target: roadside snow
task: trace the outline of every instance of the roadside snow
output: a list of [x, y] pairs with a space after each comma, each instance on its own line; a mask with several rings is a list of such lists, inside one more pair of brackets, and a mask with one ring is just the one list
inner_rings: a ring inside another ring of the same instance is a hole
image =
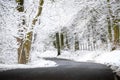
[[39, 54], [39, 57], [56, 57], [57, 55], [57, 51], [53, 50], [55, 51], [51, 50], [52, 51], [48, 50], [46, 51], [41, 54]]
[[73, 52], [75, 51], [71, 52], [73, 51], [62, 51], [61, 55], [59, 56], [57, 56], [57, 52], [55, 51], [47, 51], [43, 53], [40, 54], [39, 57], [56, 57], [56, 55], [58, 59], [59, 58], [68, 59], [80, 62], [92, 62], [97, 63], [104, 64], [108, 66], [115, 72], [120, 72], [120, 50], [116, 50], [114, 51], [110, 51], [112, 52], [106, 51], [79, 51]]
[[46, 67], [55, 67], [58, 65], [55, 62], [47, 60], [42, 59], [46, 57], [52, 57], [50, 58], [54, 57], [66, 59], [68, 59], [80, 62], [92, 62], [97, 63], [104, 64], [108, 66], [115, 72], [120, 72], [120, 50], [110, 51], [112, 52], [106, 51], [75, 51], [77, 52], [71, 51], [62, 51], [61, 55], [59, 56], [57, 56], [57, 51], [55, 51], [57, 50], [53, 51], [47, 50], [49, 51], [46, 51], [42, 53], [36, 53], [37, 57], [35, 55], [35, 59], [32, 55], [33, 60], [27, 64], [23, 65], [25, 64], [0, 64], [0, 71], [5, 70], [15, 69], [22, 68], [31, 68]]
[[55, 62], [47, 60], [42, 59], [38, 59], [40, 60], [33, 61], [27, 64], [0, 64], [0, 71], [4, 71], [14, 69], [20, 69], [33, 68], [46, 67], [56, 67], [57, 65]]
[[71, 52], [73, 51], [62, 51], [61, 55], [57, 56], [57, 51], [51, 51], [49, 50], [44, 52], [40, 54], [39, 53], [39, 57], [54, 57], [68, 59], [77, 61], [82, 62], [93, 62], [100, 63], [108, 65], [120, 66], [120, 50], [110, 51], [112, 52], [108, 51], [79, 51], [73, 52], [75, 51]]
[[118, 50], [115, 51], [104, 53], [94, 59], [96, 62], [100, 63], [105, 64], [115, 71], [116, 72], [120, 72], [120, 51]]
[[111, 52], [107, 51], [80, 51], [73, 53], [66, 52], [62, 53], [63, 54], [58, 57], [58, 58], [62, 58], [69, 59], [81, 62], [91, 62], [104, 64], [110, 67], [113, 71], [118, 72], [120, 72], [120, 50], [116, 50]]
[[98, 50], [94, 51], [74, 51], [76, 52], [72, 51], [61, 51], [61, 55], [57, 56], [57, 51], [56, 50], [52, 51], [54, 50], [48, 50], [42, 53], [37, 55], [39, 58], [52, 57], [50, 58], [54, 57], [52, 58], [56, 57], [59, 58], [68, 59], [80, 62], [90, 62], [104, 64], [109, 67], [115, 72], [119, 74], [120, 72], [120, 50], [110, 51], [112, 52], [108, 51], [102, 51]]
[[113, 51], [111, 52], [107, 53], [109, 52], [104, 53], [99, 56], [95, 58], [96, 63], [97, 62], [106, 64], [109, 63], [113, 65], [120, 66], [120, 51]]

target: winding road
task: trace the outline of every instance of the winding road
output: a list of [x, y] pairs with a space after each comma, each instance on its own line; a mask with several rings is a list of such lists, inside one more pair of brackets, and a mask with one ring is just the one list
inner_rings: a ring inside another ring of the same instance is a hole
[[1, 72], [0, 73], [0, 80], [114, 80], [114, 77], [112, 72], [109, 68], [104, 65], [95, 63], [85, 62], [77, 62], [69, 60], [54, 58], [46, 58], [44, 59], [54, 61], [59, 65], [56, 67], [47, 67], [27, 69], [19, 69], [9, 70]]

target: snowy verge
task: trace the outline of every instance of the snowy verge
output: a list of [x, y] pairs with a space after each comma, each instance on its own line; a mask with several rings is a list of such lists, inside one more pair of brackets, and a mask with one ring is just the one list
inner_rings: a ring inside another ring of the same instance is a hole
[[59, 58], [68, 59], [80, 62], [90, 62], [104, 64], [111, 68], [114, 72], [120, 72], [120, 50], [110, 51], [112, 52], [108, 51], [98, 51], [100, 50], [92, 51], [74, 51], [76, 52], [72, 51], [61, 51], [61, 55], [57, 56], [57, 51], [53, 51], [47, 50], [49, 51], [46, 51], [38, 55], [40, 57], [55, 57]]
[[57, 51], [56, 50], [52, 51], [54, 50], [48, 50], [38, 55], [40, 57], [50, 57], [48, 58], [52, 57], [50, 58], [55, 57], [57, 56]]
[[0, 71], [4, 71], [14, 69], [20, 69], [33, 68], [46, 67], [56, 67], [57, 65], [55, 62], [47, 60], [42, 59], [38, 59], [40, 60], [33, 61], [27, 64], [0, 64]]
[[[120, 51], [119, 50], [115, 50], [115, 51], [104, 53], [94, 59], [96, 62], [104, 64], [108, 66], [114, 71], [118, 73], [120, 73]], [[119, 74], [119, 76], [120, 76], [120, 75]]]
[[84, 51], [70, 52], [66, 52], [68, 51], [63, 52], [59, 57], [58, 55], [58, 58], [62, 58], [69, 59], [80, 62], [91, 62], [104, 64], [111, 68], [113, 71], [118, 73], [119, 71], [120, 73], [120, 50], [116, 50], [114, 51], [110, 51], [112, 52], [106, 51]]

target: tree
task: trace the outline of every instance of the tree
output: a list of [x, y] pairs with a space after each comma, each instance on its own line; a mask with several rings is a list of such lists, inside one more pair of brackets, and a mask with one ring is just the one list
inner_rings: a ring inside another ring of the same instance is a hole
[[16, 3], [18, 3], [17, 8], [17, 9], [19, 12], [23, 12], [24, 10], [24, 5], [23, 7], [24, 3], [24, 0], [16, 0]]
[[61, 46], [60, 44], [62, 50], [63, 48], [64, 50], [64, 34], [62, 33], [60, 33], [60, 42]]
[[58, 53], [58, 57], [59, 56], [61, 52], [60, 41], [60, 37], [58, 31], [56, 34], [56, 44]]
[[[17, 29], [16, 24], [17, 20], [16, 22], [16, 16], [14, 10], [15, 5], [14, 4], [15, 1], [11, 0], [0, 0], [0, 11], [1, 9], [0, 16], [0, 54], [1, 58], [0, 63], [5, 63], [3, 64], [10, 63], [16, 63], [17, 61], [17, 50], [16, 52], [17, 46], [17, 42], [15, 38], [13, 37], [16, 36], [16, 31], [17, 33], [16, 27]], [[9, 55], [11, 56], [6, 56]]]
[[[117, 45], [119, 45], [119, 39], [120, 35], [118, 34], [120, 34], [119, 29], [119, 24], [118, 26], [119, 19], [117, 19], [118, 15], [119, 8], [118, 10], [117, 7], [112, 9], [112, 4], [109, 3], [112, 1], [108, 0], [107, 1], [108, 5], [107, 3], [108, 7], [108, 15], [107, 19], [108, 23], [108, 33], [109, 37], [108, 35], [110, 42], [113, 42], [114, 45], [111, 47], [113, 47], [112, 51], [113, 50], [117, 48]], [[116, 4], [120, 1], [115, 1], [116, 5], [118, 5]], [[112, 30], [113, 32], [114, 35], [112, 37]], [[114, 6], [113, 5], [113, 7], [114, 7]], [[114, 41], [112, 41], [112, 40], [113, 40]]]
[[[19, 43], [20, 44], [18, 50], [18, 63], [23, 64], [25, 64], [29, 61], [29, 57], [32, 43], [33, 35], [33, 30], [35, 26], [39, 16], [41, 15], [42, 9], [44, 2], [44, 0], [39, 0], [39, 4], [38, 11], [35, 17], [33, 18], [31, 28], [30, 28], [26, 31], [25, 35], [22, 39], [18, 38], [17, 39], [17, 40]], [[23, 6], [24, 4], [24, 0], [16, 0], [17, 4], [18, 2], [17, 10], [20, 12], [24, 12], [24, 6]], [[22, 22], [23, 20], [22, 25], [24, 25], [25, 24], [25, 20], [23, 18]]]
[[114, 45], [118, 45], [119, 43], [119, 27], [117, 22], [114, 22], [113, 26], [114, 32]]
[[75, 42], [74, 47], [75, 45], [75, 51], [79, 50], [79, 42], [77, 33], [73, 34], [75, 35]]

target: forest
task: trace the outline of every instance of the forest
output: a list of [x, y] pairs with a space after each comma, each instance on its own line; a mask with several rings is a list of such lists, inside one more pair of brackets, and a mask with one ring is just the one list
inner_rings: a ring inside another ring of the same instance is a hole
[[48, 57], [52, 57], [65, 58], [74, 60], [79, 61], [91, 61], [101, 63], [108, 65], [112, 65], [112, 69], [115, 69], [116, 65], [118, 70], [120, 71], [119, 65], [120, 67], [120, 57], [119, 59], [120, 53], [120, 18], [120, 0], [0, 0], [0, 11], [1, 9], [0, 16], [0, 65], [5, 64], [26, 64], [24, 65], [31, 64], [35, 61], [40, 59], [42, 64], [42, 59], [47, 56]]

